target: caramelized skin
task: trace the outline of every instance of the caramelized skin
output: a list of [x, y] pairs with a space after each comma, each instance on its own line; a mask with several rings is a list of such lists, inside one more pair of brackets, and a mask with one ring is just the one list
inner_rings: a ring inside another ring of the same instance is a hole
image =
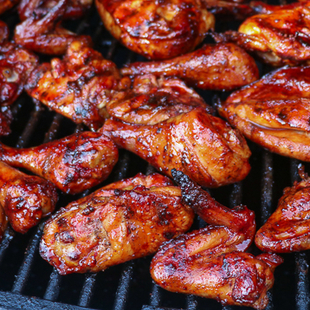
[[151, 276], [157, 284], [170, 291], [194, 294], [204, 297], [216, 299], [224, 304], [250, 306], [259, 309], [264, 309], [268, 302], [267, 291], [272, 287], [274, 280], [273, 274], [274, 268], [282, 262], [281, 258], [274, 254], [263, 254], [256, 257], [248, 253], [243, 253], [248, 247], [253, 239], [255, 231], [254, 213], [245, 207], [236, 207], [231, 210], [214, 201], [210, 195], [195, 184], [187, 177], [181, 173], [174, 170], [173, 175], [176, 181], [181, 184], [183, 200], [187, 203], [207, 222], [213, 224], [199, 230], [181, 236], [163, 245], [160, 250], [154, 257], [151, 264]]
[[208, 30], [214, 27], [214, 17], [203, 6], [200, 0], [165, 0], [161, 1], [157, 0], [148, 1], [136, 0], [96, 0], [96, 5], [106, 28], [110, 31], [112, 35], [128, 48], [150, 59], [166, 59], [174, 57], [193, 50], [204, 38]]
[[52, 59], [51, 64], [47, 63], [43, 63], [34, 70], [28, 81], [26, 90], [30, 96], [41, 101], [41, 102], [57, 112], [71, 119], [76, 123], [83, 123], [90, 127], [90, 129], [95, 130], [101, 127], [107, 114], [105, 106], [111, 99], [115, 89], [120, 85], [120, 76], [115, 64], [112, 62], [104, 59], [101, 54], [78, 41], [74, 41], [69, 47], [66, 54], [62, 60], [57, 58]]
[[73, 202], [58, 212], [49, 220], [45, 226], [40, 248], [40, 255], [56, 268], [60, 274], [66, 274], [74, 272], [96, 272], [132, 259], [148, 255], [155, 252], [163, 242], [189, 229], [193, 221], [193, 213], [191, 209], [181, 203], [181, 193], [180, 188], [168, 185], [169, 181], [156, 174], [147, 177], [139, 175], [138, 179], [134, 178], [103, 188], [88, 196]]
[[13, 103], [17, 98], [23, 90], [25, 84], [30, 74], [35, 67], [38, 63], [38, 57], [31, 52], [20, 46], [8, 41], [4, 41], [0, 46], [0, 106], [9, 105]]
[[17, 167], [25, 168], [55, 184], [61, 191], [71, 194], [79, 193], [96, 185], [106, 179], [111, 172], [118, 159], [118, 151], [112, 140], [103, 134], [90, 132], [82, 132], [57, 140], [34, 147], [21, 149], [10, 147], [0, 144], [0, 160]]
[[[30, 17], [34, 14], [43, 16], [59, 2], [55, 0], [21, 0], [20, 5], [19, 3], [18, 10], [19, 16], [22, 21]], [[68, 5], [67, 3], [66, 9], [63, 16], [63, 19], [76, 19], [82, 17], [85, 13], [92, 5], [92, 0], [68, 0]]]
[[153, 75], [136, 76], [132, 84], [132, 88], [121, 91], [114, 95], [113, 99], [107, 104], [107, 110], [109, 115], [130, 123], [149, 125], [153, 125], [178, 115], [190, 111], [196, 107], [201, 107], [210, 112], [214, 112], [211, 106], [208, 106], [200, 96], [194, 91], [186, 86], [184, 82], [175, 78], [160, 78], [158, 79]]
[[239, 28], [238, 32], [227, 32], [224, 36], [226, 39], [234, 41], [247, 50], [254, 52], [265, 62], [274, 66], [280, 66], [284, 64], [293, 65], [305, 63], [309, 63], [310, 57], [310, 49], [309, 45], [310, 39], [309, 35], [310, 24], [309, 20], [310, 13], [309, 2], [305, 2], [290, 9], [285, 7], [283, 10], [276, 10], [269, 14], [260, 14], [250, 17], [243, 22]]
[[15, 6], [20, 0], [0, 0], [0, 14], [1, 14]]
[[245, 140], [223, 120], [209, 114], [202, 107], [196, 107], [190, 111], [170, 118], [168, 120], [152, 125], [143, 125], [126, 123], [113, 118], [107, 120], [102, 129], [110, 132], [112, 138], [118, 146], [126, 149], [138, 155], [147, 161], [160, 171], [170, 176], [172, 167], [178, 169], [187, 174], [198, 183], [204, 186], [215, 187], [235, 182], [243, 179], [248, 174], [250, 167], [248, 160], [250, 152]]
[[31, 16], [15, 27], [14, 38], [15, 42], [31, 50], [41, 53], [51, 55], [60, 55], [65, 53], [69, 44], [74, 40], [78, 40], [87, 45], [92, 44], [90, 36], [81, 35], [77, 35], [65, 29], [60, 25], [68, 3], [68, 0], [59, 0], [57, 4], [43, 14], [35, 15], [37, 14], [31, 14]]
[[310, 222], [309, 218], [310, 212], [310, 179], [307, 175], [301, 182], [294, 182], [294, 186], [285, 188], [283, 195], [280, 199], [276, 211], [271, 215], [267, 221], [258, 231], [255, 237], [255, 242], [258, 247], [264, 251], [269, 251], [282, 253], [287, 252], [301, 251], [310, 249]]
[[[0, 204], [8, 218], [11, 225], [14, 230], [21, 233], [26, 233], [29, 229], [38, 224], [42, 217], [48, 216], [54, 211], [57, 200], [57, 194], [56, 189], [52, 183], [36, 176], [29, 176], [15, 169], [0, 161]], [[3, 223], [1, 220], [0, 229], [3, 231]], [[2, 213], [0, 218], [3, 219]]]
[[20, 46], [6, 40], [8, 36], [8, 29], [5, 23], [0, 23], [0, 136], [7, 135], [11, 132], [10, 127], [12, 119], [12, 114], [9, 106], [14, 102], [24, 89], [24, 86], [31, 72], [38, 63], [38, 57]]
[[219, 113], [226, 118], [232, 125], [236, 127], [248, 138], [273, 152], [305, 161], [310, 161], [310, 144], [309, 133], [310, 129], [309, 122], [310, 115], [309, 106], [310, 67], [284, 67], [264, 76], [261, 80], [247, 86], [242, 89], [231, 94], [223, 105], [219, 105]]
[[159, 76], [176, 76], [185, 80], [187, 84], [204, 89], [219, 90], [230, 90], [251, 83], [259, 78], [259, 74], [257, 66], [253, 58], [247, 54], [244, 50], [231, 43], [225, 44], [205, 45], [201, 48], [193, 52], [168, 60], [163, 61], [139, 62], [130, 64], [121, 70], [122, 75], [137, 75], [149, 73]]

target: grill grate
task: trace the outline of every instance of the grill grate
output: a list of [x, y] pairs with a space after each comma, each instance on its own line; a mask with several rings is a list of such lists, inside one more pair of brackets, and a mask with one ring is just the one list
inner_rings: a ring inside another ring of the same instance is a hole
[[[153, 283], [149, 275], [150, 256], [110, 268], [102, 273], [94, 274], [61, 276], [46, 262], [41, 259], [38, 253], [38, 247], [44, 222], [23, 236], [8, 229], [0, 246], [0, 307], [7, 309], [96, 309], [119, 310], [133, 309], [154, 310], [176, 310], [185, 309], [189, 310], [214, 309], [230, 310], [237, 309], [248, 309], [247, 307], [221, 306], [218, 302], [190, 295], [189, 296], [167, 292]], [[275, 208], [284, 188], [292, 185], [294, 180], [298, 179], [298, 161], [272, 154], [249, 142], [252, 153], [251, 162], [252, 170], [245, 181], [218, 189], [209, 190], [214, 198], [223, 204], [231, 207], [243, 203], [256, 212], [257, 227], [264, 223]], [[61, 116], [32, 101], [29, 97], [23, 95], [14, 104], [13, 109], [14, 121], [11, 135], [1, 139], [6, 144], [19, 147], [26, 147], [59, 138], [84, 129]], [[270, 301], [267, 310], [292, 309], [305, 310], [310, 308], [309, 279], [308, 270], [310, 258], [308, 252], [282, 255], [285, 262], [275, 270], [275, 285], [270, 294]], [[111, 59], [119, 65], [142, 59], [142, 57], [128, 51], [112, 38], [105, 30], [94, 7], [85, 18], [77, 24], [69, 21], [66, 26], [76, 32], [92, 35], [96, 50], [100, 51], [107, 59]], [[153, 167], [127, 151], [121, 150], [119, 161], [108, 180], [104, 184], [135, 175], [138, 172], [150, 173], [154, 171]], [[12, 29], [18, 21], [16, 12], [10, 12], [1, 17]], [[209, 105], [222, 94], [199, 91]], [[58, 205], [59, 208], [80, 197], [61, 194]], [[198, 218], [195, 224], [197, 228], [206, 224]], [[252, 252], [257, 255], [258, 251], [253, 245]], [[220, 27], [223, 31], [227, 25], [223, 23]], [[267, 70], [263, 66], [262, 71]]]

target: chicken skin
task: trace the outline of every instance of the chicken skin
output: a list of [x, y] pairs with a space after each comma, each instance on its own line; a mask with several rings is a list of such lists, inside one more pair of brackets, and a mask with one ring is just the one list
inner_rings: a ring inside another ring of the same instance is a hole
[[118, 146], [126, 149], [136, 154], [146, 160], [157, 169], [167, 175], [171, 177], [171, 169], [176, 168], [191, 176], [195, 181], [203, 186], [216, 187], [239, 181], [245, 178], [250, 169], [248, 159], [250, 155], [250, 151], [244, 138], [236, 131], [231, 128], [228, 123], [217, 117], [213, 116], [200, 107], [196, 107], [189, 111], [170, 118], [165, 121], [152, 125], [143, 125], [130, 123], [126, 123], [121, 120], [115, 118], [111, 118], [107, 120], [102, 129], [106, 131], [110, 132], [112, 138]]
[[40, 255], [56, 268], [61, 275], [77, 272], [81, 273], [89, 271], [94, 272], [102, 271], [111, 266], [136, 258], [142, 257], [156, 252], [162, 243], [188, 230], [193, 223], [193, 212], [189, 207], [181, 203], [181, 191], [179, 187], [168, 185], [170, 181], [157, 174], [147, 176], [139, 176], [100, 189], [90, 195], [73, 202], [60, 210], [49, 220], [45, 226], [40, 247]]
[[[34, 14], [39, 15], [44, 15], [56, 5], [59, 2], [55, 0], [21, 0], [21, 1], [18, 7], [19, 19], [23, 21], [30, 17]], [[90, 8], [92, 4], [92, 0], [68, 0], [68, 5], [67, 3], [66, 9], [63, 15], [63, 19], [76, 19], [82, 17], [85, 13]]]
[[293, 186], [285, 188], [283, 194], [278, 203], [278, 206], [275, 212], [271, 215], [267, 221], [258, 231], [255, 237], [255, 242], [257, 246], [264, 251], [283, 253], [287, 253], [306, 250], [310, 249], [310, 222], [309, 218], [310, 212], [310, 178], [305, 173], [301, 182], [295, 181]]
[[309, 123], [309, 102], [310, 94], [309, 90], [310, 82], [310, 67], [285, 67], [267, 74], [258, 81], [243, 88], [231, 94], [223, 104], [219, 104], [219, 113], [229, 121], [233, 126], [238, 128], [247, 138], [257, 143], [271, 151], [286, 156], [299, 159], [305, 161], [310, 161], [310, 143], [309, 134], [310, 130]]
[[134, 78], [131, 88], [123, 91], [119, 91], [107, 105], [107, 110], [110, 116], [120, 119], [124, 122], [147, 125], [153, 125], [183, 113], [189, 112], [196, 107], [201, 107], [210, 113], [214, 112], [213, 108], [205, 103], [205, 101], [193, 90], [187, 87], [184, 82], [176, 78], [157, 78], [153, 75], [143, 75]]
[[43, 14], [31, 14], [30, 16], [15, 27], [14, 38], [16, 43], [36, 52], [49, 55], [61, 55], [65, 53], [69, 44], [76, 40], [80, 41], [87, 45], [92, 45], [91, 37], [84, 35], [77, 35], [74, 33], [63, 28], [60, 24], [66, 11], [66, 9], [69, 0], [61, 0], [49, 10], [41, 12]]
[[[71, 119], [78, 124], [83, 123], [88, 126], [91, 130], [96, 130], [102, 126], [106, 117], [108, 117], [106, 110], [106, 103], [110, 101], [114, 92], [123, 87], [127, 89], [127, 85], [122, 86], [120, 74], [116, 66], [113, 62], [107, 60], [98, 52], [78, 41], [74, 41], [69, 47], [66, 54], [62, 60], [57, 58], [52, 59], [51, 63], [44, 63], [37, 67], [32, 73], [28, 81], [26, 88], [27, 93], [32, 97], [38, 100], [53, 110]], [[124, 79], [128, 81], [128, 85], [130, 85], [130, 79]]]
[[170, 291], [197, 295], [203, 297], [216, 299], [223, 304], [249, 306], [259, 309], [264, 309], [268, 303], [267, 291], [273, 286], [274, 279], [273, 272], [276, 266], [282, 263], [282, 259], [274, 254], [262, 254], [256, 257], [248, 253], [244, 253], [253, 239], [255, 231], [254, 213], [244, 206], [240, 206], [233, 209], [228, 209], [217, 202], [206, 192], [181, 173], [173, 170], [174, 179], [181, 184], [183, 201], [188, 204], [207, 222], [212, 224], [206, 227], [178, 237], [162, 245], [159, 251], [152, 260], [150, 269], [153, 280], [162, 287]]
[[254, 59], [243, 50], [236, 45], [231, 43], [225, 44], [206, 44], [196, 51], [171, 59], [163, 61], [139, 62], [130, 64], [124, 67], [120, 72], [124, 75], [131, 75], [152, 74], [158, 76], [175, 76], [186, 81], [188, 85], [197, 87], [202, 89], [219, 90], [231, 90], [248, 84], [258, 79], [259, 75], [258, 69]]
[[[0, 161], [0, 204], [4, 211], [13, 229], [18, 232], [25, 233], [31, 228], [39, 223], [42, 218], [51, 214], [54, 210], [58, 198], [55, 186], [50, 182], [43, 179], [37, 176], [29, 176], [19, 171]], [[2, 230], [2, 223], [0, 226], [0, 230]]]
[[96, 5], [105, 27], [110, 31], [113, 36], [129, 49], [150, 59], [167, 59], [175, 57], [193, 50], [204, 38], [209, 29], [214, 28], [214, 16], [204, 8], [201, 0], [166, 0], [162, 1], [154, 0], [150, 1], [134, 0], [128, 0], [124, 1], [116, 0], [96, 0]]
[[58, 188], [62, 191], [69, 194], [74, 194], [79, 193], [100, 183], [108, 177], [112, 170], [118, 159], [118, 149], [110, 138], [103, 134], [91, 132], [82, 132], [37, 146], [29, 148], [15, 148], [6, 146], [0, 142], [0, 159], [10, 165], [26, 169], [52, 182]]
[[238, 32], [233, 31], [229, 31], [222, 35], [215, 36], [219, 42], [224, 38], [224, 41], [233, 41], [247, 50], [256, 53], [264, 62], [273, 66], [309, 64], [310, 56], [310, 49], [309, 45], [310, 39], [310, 24], [309, 20], [310, 12], [309, 2], [303, 2], [290, 9], [286, 7], [282, 10], [276, 10], [268, 14], [260, 14], [250, 17], [243, 22], [239, 28]]

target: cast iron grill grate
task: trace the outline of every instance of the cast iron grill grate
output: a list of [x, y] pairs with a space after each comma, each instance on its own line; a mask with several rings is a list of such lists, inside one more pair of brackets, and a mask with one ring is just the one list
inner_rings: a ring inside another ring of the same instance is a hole
[[[216, 309], [228, 310], [249, 309], [246, 307], [222, 306], [216, 301], [193, 296], [172, 293], [165, 291], [153, 283], [149, 274], [150, 257], [139, 259], [110, 268], [104, 272], [96, 274], [77, 274], [62, 276], [39, 256], [38, 248], [44, 222], [24, 235], [17, 234], [13, 230], [8, 229], [0, 246], [0, 309], [90, 309], [123, 310], [141, 309], [146, 310], [176, 310], [185, 309], [189, 310]], [[257, 227], [264, 223], [275, 208], [284, 188], [292, 185], [293, 181], [298, 179], [298, 161], [275, 155], [249, 142], [252, 153], [251, 162], [252, 169], [248, 177], [243, 182], [217, 189], [210, 190], [211, 194], [220, 202], [231, 207], [243, 203], [256, 212]], [[17, 101], [13, 107], [14, 120], [11, 135], [1, 140], [8, 145], [20, 147], [27, 147], [65, 136], [74, 132], [84, 130], [83, 126], [76, 126], [72, 122], [36, 103], [24, 94]], [[310, 308], [309, 278], [308, 269], [310, 259], [308, 252], [283, 255], [284, 263], [275, 270], [275, 284], [269, 295], [270, 300], [267, 310], [294, 309], [305, 310]], [[91, 35], [95, 46], [105, 57], [114, 61], [119, 66], [142, 58], [127, 50], [112, 38], [105, 30], [94, 7], [81, 22], [68, 22], [67, 26], [76, 32]], [[137, 172], [150, 173], [154, 171], [152, 167], [131, 153], [121, 150], [119, 161], [110, 177], [100, 186], [117, 180], [135, 175]], [[12, 11], [3, 15], [2, 19], [13, 29], [18, 20], [16, 12]], [[199, 91], [209, 105], [219, 97], [226, 96], [227, 94]], [[59, 208], [80, 197], [61, 194], [58, 206]], [[221, 31], [237, 25], [221, 23]], [[195, 223], [196, 228], [204, 226], [204, 222], [197, 218]], [[258, 255], [258, 250], [253, 245], [251, 252]], [[310, 171], [310, 165], [306, 164], [306, 171]], [[262, 67], [262, 72], [269, 69]], [[89, 191], [82, 194], [87, 195]]]

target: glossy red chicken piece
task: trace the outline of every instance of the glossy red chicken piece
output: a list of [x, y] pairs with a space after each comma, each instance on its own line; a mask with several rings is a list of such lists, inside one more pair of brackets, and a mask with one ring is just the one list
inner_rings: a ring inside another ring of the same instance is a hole
[[[121, 86], [120, 75], [116, 66], [113, 62], [104, 59], [102, 55], [94, 50], [78, 41], [74, 41], [69, 47], [66, 54], [62, 60], [57, 58], [52, 59], [51, 63], [43, 63], [34, 70], [28, 81], [26, 88], [27, 93], [34, 98], [40, 101], [51, 109], [71, 119], [76, 123], [85, 123], [90, 129], [95, 130], [102, 126], [105, 119], [108, 115], [106, 111], [106, 103], [110, 101], [115, 91], [122, 87], [127, 88], [127, 86]], [[128, 83], [130, 85], [129, 79], [125, 79]]]
[[240, 206], [233, 209], [228, 209], [220, 204], [182, 173], [173, 170], [173, 176], [177, 183], [181, 184], [183, 201], [188, 204], [206, 221], [213, 224], [199, 230], [183, 235], [162, 245], [161, 249], [154, 257], [151, 264], [151, 276], [156, 283], [169, 291], [187, 293], [215, 299], [223, 304], [249, 306], [259, 309], [264, 309], [268, 303], [267, 291], [272, 287], [274, 281], [273, 272], [276, 266], [282, 262], [281, 258], [274, 254], [262, 254], [256, 257], [244, 252], [249, 246], [253, 239], [255, 231], [254, 213], [244, 206]]
[[201, 107], [210, 113], [214, 112], [213, 108], [207, 105], [203, 99], [192, 89], [186, 86], [184, 82], [176, 78], [157, 78], [153, 75], [145, 75], [135, 77], [132, 83], [132, 87], [116, 93], [107, 105], [107, 110], [109, 115], [117, 118], [125, 122], [129, 123], [149, 125], [153, 125], [168, 119], [179, 114], [188, 112], [197, 107]]
[[306, 250], [310, 249], [310, 222], [309, 218], [310, 212], [310, 179], [308, 175], [304, 175], [303, 180], [299, 182], [295, 181], [293, 186], [285, 188], [283, 194], [278, 203], [278, 207], [263, 226], [259, 229], [255, 237], [255, 242], [258, 247], [264, 251], [273, 252], [286, 253]]
[[124, 75], [131, 75], [152, 74], [158, 76], [175, 76], [184, 80], [189, 85], [204, 89], [219, 90], [230, 90], [251, 83], [259, 78], [259, 74], [257, 66], [253, 58], [242, 49], [236, 45], [231, 43], [225, 44], [207, 44], [195, 51], [169, 60], [161, 61], [142, 62], [132, 63], [124, 67], [120, 72]]
[[103, 134], [91, 132], [82, 132], [57, 140], [46, 143], [35, 147], [27, 148], [16, 148], [10, 147], [0, 144], [0, 160], [16, 167], [24, 168], [52, 182], [61, 190], [69, 194], [74, 194], [79, 193], [100, 183], [108, 177], [112, 170], [118, 159], [118, 150], [112, 140]]
[[60, 24], [65, 13], [68, 2], [68, 0], [60, 0], [56, 5], [42, 15], [31, 14], [31, 16], [16, 26], [14, 34], [14, 39], [16, 43], [36, 52], [51, 55], [60, 55], [65, 53], [69, 44], [73, 41], [78, 40], [87, 45], [91, 45], [92, 43], [90, 36], [81, 35], [77, 35], [74, 33], [63, 28]]
[[[30, 17], [34, 14], [41, 16], [44, 15], [56, 5], [57, 5], [58, 1], [54, 0], [21, 0], [20, 5], [19, 3], [18, 10], [19, 16], [22, 21]], [[67, 4], [66, 9], [63, 15], [63, 19], [76, 19], [82, 17], [92, 5], [92, 0], [68, 0]]]
[[148, 1], [124, 0], [126, 1], [114, 0], [96, 0], [96, 5], [105, 27], [110, 31], [112, 35], [128, 48], [150, 59], [165, 59], [172, 58], [193, 50], [203, 40], [209, 29], [214, 28], [214, 16], [207, 11], [203, 6], [200, 0], [166, 0], [160, 1], [156, 0]]
[[169, 118], [168, 120], [152, 125], [145, 125], [126, 123], [115, 118], [108, 119], [103, 127], [103, 131], [109, 131], [112, 138], [118, 146], [126, 149], [136, 154], [147, 161], [157, 169], [169, 176], [171, 175], [171, 169], [176, 168], [188, 174], [198, 183], [204, 186], [215, 187], [228, 184], [239, 181], [245, 178], [250, 169], [248, 159], [250, 155], [250, 151], [243, 137], [220, 118], [213, 116], [200, 107], [195, 107], [191, 111]]
[[[55, 186], [50, 182], [36, 176], [29, 176], [19, 171], [0, 161], [0, 204], [4, 211], [13, 229], [18, 232], [25, 233], [31, 228], [39, 223], [42, 218], [51, 214], [54, 210], [58, 198]], [[0, 230], [3, 230], [3, 223], [1, 220]], [[3, 219], [3, 215], [1, 214], [1, 219]]]
[[235, 127], [236, 127], [248, 138], [273, 152], [305, 161], [310, 161], [310, 140], [309, 135], [310, 129], [309, 122], [310, 116], [309, 109], [310, 91], [309, 93], [310, 79], [310, 67], [285, 67], [272, 72], [264, 76], [258, 81], [232, 93], [224, 103], [219, 105], [219, 113], [224, 117]]
[[179, 187], [172, 186], [168, 178], [155, 174], [146, 177], [140, 174], [136, 177], [104, 187], [90, 195], [76, 201], [63, 208], [50, 219], [45, 226], [40, 247], [40, 255], [56, 268], [60, 274], [68, 274], [74, 272], [97, 272], [132, 259], [142, 257], [156, 252], [162, 243], [188, 230], [193, 223], [193, 212], [189, 207], [181, 203], [181, 191]]
[[[310, 59], [310, 49], [309, 45], [310, 39], [310, 24], [309, 19], [310, 13], [309, 2], [304, 2], [291, 7], [289, 6], [279, 10], [277, 9], [269, 14], [259, 14], [248, 18], [242, 23], [237, 32], [233, 31], [228, 31], [223, 35], [215, 36], [219, 42], [224, 38], [224, 41], [232, 41], [249, 51], [254, 52], [260, 59], [269, 64], [275, 66], [281, 66], [285, 64], [291, 65], [308, 64]], [[266, 12], [269, 13], [270, 8], [266, 7]]]

